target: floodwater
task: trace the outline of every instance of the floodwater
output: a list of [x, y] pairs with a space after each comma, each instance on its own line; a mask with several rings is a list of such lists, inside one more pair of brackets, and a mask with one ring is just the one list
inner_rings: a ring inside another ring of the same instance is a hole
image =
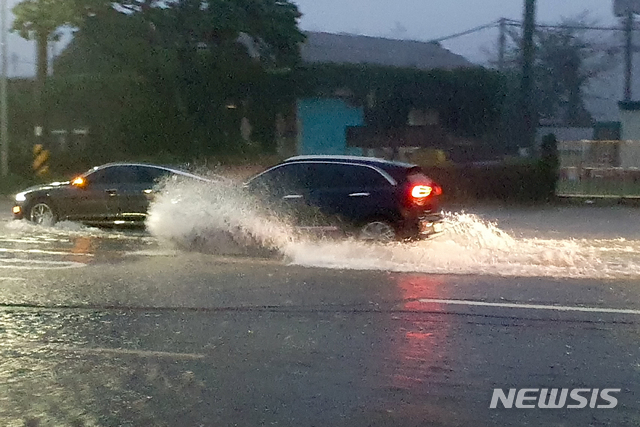
[[342, 269], [373, 270], [447, 274], [481, 274], [506, 276], [616, 278], [640, 276], [640, 210], [621, 207], [598, 207], [482, 208], [446, 212], [446, 231], [431, 239], [415, 243], [369, 244], [352, 240], [317, 239], [298, 234], [281, 219], [261, 215], [240, 193], [191, 183], [179, 183], [167, 189], [151, 208], [148, 224], [149, 232], [163, 242], [180, 242], [198, 237], [206, 241], [211, 230], [228, 229], [239, 241], [254, 240], [283, 254], [285, 262], [297, 265]]

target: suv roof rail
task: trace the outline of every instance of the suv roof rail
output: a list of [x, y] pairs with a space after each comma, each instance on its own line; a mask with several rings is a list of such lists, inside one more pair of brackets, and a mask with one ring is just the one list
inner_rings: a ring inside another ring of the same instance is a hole
[[284, 160], [282, 163], [298, 161], [311, 161], [315, 160], [332, 161], [349, 161], [359, 163], [375, 163], [398, 166], [405, 167], [413, 167], [417, 165], [397, 161], [393, 161], [374, 157], [344, 155], [299, 155]]

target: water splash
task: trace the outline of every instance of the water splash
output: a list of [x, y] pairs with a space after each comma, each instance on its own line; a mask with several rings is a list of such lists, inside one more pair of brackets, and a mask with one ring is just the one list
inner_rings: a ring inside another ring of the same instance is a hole
[[300, 242], [287, 249], [293, 263], [306, 266], [348, 269], [380, 270], [445, 274], [481, 274], [505, 276], [527, 276], [599, 278], [628, 277], [640, 277], [640, 242], [619, 240], [555, 239], [518, 239], [471, 215], [449, 214], [447, 220], [448, 227], [444, 233], [430, 240], [414, 243], [400, 243], [388, 245], [368, 245], [355, 241], [333, 242]]
[[295, 230], [284, 221], [261, 207], [258, 201], [254, 199], [235, 183], [225, 182], [211, 183], [180, 179], [166, 183], [160, 193], [150, 207], [146, 225], [148, 230], [161, 241], [170, 243], [181, 248], [203, 250], [226, 254], [244, 254], [250, 249], [265, 249], [269, 251], [278, 251], [288, 246], [295, 238]]
[[411, 243], [371, 244], [351, 239], [327, 239], [311, 238], [297, 232], [287, 221], [261, 209], [259, 201], [253, 199], [233, 184], [216, 184], [182, 181], [168, 184], [152, 205], [147, 224], [149, 231], [155, 236], [184, 248], [206, 249], [229, 254], [247, 253], [246, 247], [257, 246], [280, 253], [288, 263], [303, 266], [342, 269], [375, 270], [445, 274], [480, 274], [506, 276], [528, 276], [598, 278], [640, 277], [640, 241], [620, 239], [573, 239], [519, 238], [500, 229], [498, 225], [471, 214], [449, 213], [445, 215], [446, 227], [445, 232], [429, 240]]

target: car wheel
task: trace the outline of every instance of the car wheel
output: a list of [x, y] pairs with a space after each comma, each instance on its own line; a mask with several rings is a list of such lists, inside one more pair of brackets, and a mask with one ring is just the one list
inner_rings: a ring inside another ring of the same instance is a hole
[[386, 221], [376, 220], [367, 223], [361, 227], [359, 235], [361, 240], [372, 242], [387, 243], [396, 240], [396, 231], [393, 226]]
[[41, 201], [35, 201], [31, 206], [28, 212], [28, 219], [35, 224], [40, 225], [47, 226], [51, 226], [55, 224], [57, 220], [57, 218], [54, 210], [49, 202], [40, 200]]

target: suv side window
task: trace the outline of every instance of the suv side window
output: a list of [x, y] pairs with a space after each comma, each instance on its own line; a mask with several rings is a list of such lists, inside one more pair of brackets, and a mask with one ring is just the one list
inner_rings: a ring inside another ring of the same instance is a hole
[[363, 166], [359, 165], [351, 170], [351, 181], [354, 187], [376, 187], [389, 186], [390, 184], [388, 180], [377, 171], [371, 167]]
[[377, 187], [389, 185], [388, 181], [377, 171], [367, 166], [354, 164], [324, 163], [317, 163], [313, 165], [313, 171], [310, 176], [309, 185], [312, 188], [350, 188]]
[[279, 166], [265, 172], [252, 180], [248, 185], [253, 188], [259, 188], [270, 192], [276, 194], [303, 189], [308, 186], [310, 171], [310, 165], [306, 163], [292, 163]]

